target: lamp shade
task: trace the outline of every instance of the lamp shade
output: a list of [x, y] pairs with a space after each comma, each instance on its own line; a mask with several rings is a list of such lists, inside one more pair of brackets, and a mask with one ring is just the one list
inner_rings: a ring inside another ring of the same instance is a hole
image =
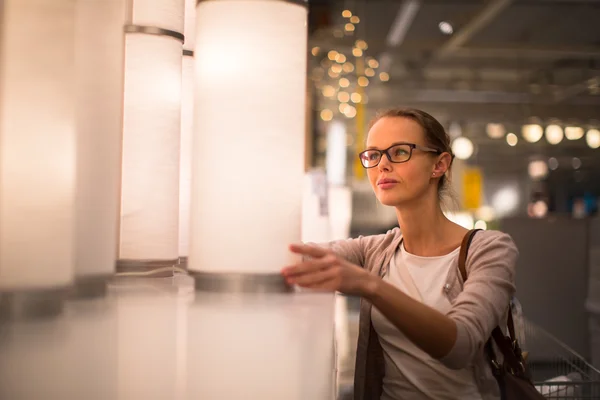
[[195, 40], [195, 11], [196, 0], [186, 0], [185, 7], [185, 27], [184, 25], [185, 38], [183, 49], [182, 72], [181, 120], [180, 155], [179, 212], [179, 256], [184, 259], [188, 256], [190, 223], [191, 182], [192, 156], [193, 112], [193, 69], [194, 63], [193, 52]]
[[0, 58], [2, 69], [0, 76], [0, 291], [41, 290], [68, 286], [73, 280], [73, 242], [76, 150], [74, 100], [74, 69], [75, 2], [71, 0], [5, 0], [0, 5], [2, 20], [0, 27]]
[[170, 264], [178, 259], [179, 181], [179, 166], [181, 103], [183, 4], [182, 0], [141, 0], [133, 3], [133, 21], [127, 28], [125, 56], [124, 118], [123, 123], [122, 178], [120, 260], [155, 261]]
[[117, 253], [121, 163], [121, 141], [123, 102], [123, 66], [124, 40], [123, 27], [125, 20], [125, 0], [82, 0], [77, 2], [76, 37], [76, 62], [77, 164], [75, 273], [76, 279], [81, 280], [96, 276], [107, 276], [114, 273]]
[[195, 49], [195, 78], [191, 229], [189, 270], [203, 272], [277, 274], [292, 259], [287, 245], [300, 240], [301, 205], [304, 167], [307, 22], [307, 9], [297, 2], [275, 1], [220, 1], [200, 1], [197, 7], [197, 31]]

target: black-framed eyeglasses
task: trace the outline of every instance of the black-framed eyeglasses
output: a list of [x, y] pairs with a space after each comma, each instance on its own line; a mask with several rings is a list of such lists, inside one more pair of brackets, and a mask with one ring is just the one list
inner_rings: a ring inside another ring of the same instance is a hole
[[377, 166], [380, 162], [384, 154], [385, 154], [390, 162], [395, 163], [401, 163], [409, 161], [412, 155], [413, 150], [415, 149], [426, 152], [431, 152], [437, 154], [442, 154], [442, 151], [435, 149], [410, 143], [397, 143], [384, 150], [372, 149], [368, 149], [360, 153], [359, 154], [360, 161], [364, 168], [372, 168]]

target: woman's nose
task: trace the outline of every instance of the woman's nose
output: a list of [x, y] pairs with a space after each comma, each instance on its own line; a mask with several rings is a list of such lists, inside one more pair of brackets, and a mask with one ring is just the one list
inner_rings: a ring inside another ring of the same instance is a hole
[[389, 159], [386, 154], [383, 154], [378, 165], [379, 170], [382, 171], [389, 172], [391, 169], [391, 163], [389, 160]]

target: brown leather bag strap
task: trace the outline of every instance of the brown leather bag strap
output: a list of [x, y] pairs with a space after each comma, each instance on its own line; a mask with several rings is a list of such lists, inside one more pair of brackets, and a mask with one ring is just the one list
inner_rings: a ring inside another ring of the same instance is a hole
[[459, 256], [459, 269], [464, 283], [467, 279], [468, 276], [466, 270], [466, 261], [469, 247], [471, 243], [476, 232], [481, 229], [473, 229], [468, 231], [463, 238], [461, 245]]

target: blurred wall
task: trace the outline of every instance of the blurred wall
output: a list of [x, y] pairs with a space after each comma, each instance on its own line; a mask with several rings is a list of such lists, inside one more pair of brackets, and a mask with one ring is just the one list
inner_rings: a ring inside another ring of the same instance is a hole
[[[551, 217], [544, 219], [514, 218], [502, 220], [501, 230], [511, 235], [519, 249], [520, 255], [517, 266], [517, 297], [521, 301], [525, 316], [562, 341], [586, 358], [590, 357], [588, 325], [588, 315], [585, 308], [589, 277], [588, 256], [589, 221], [558, 217]], [[527, 344], [531, 346], [536, 344], [530, 339]]]

